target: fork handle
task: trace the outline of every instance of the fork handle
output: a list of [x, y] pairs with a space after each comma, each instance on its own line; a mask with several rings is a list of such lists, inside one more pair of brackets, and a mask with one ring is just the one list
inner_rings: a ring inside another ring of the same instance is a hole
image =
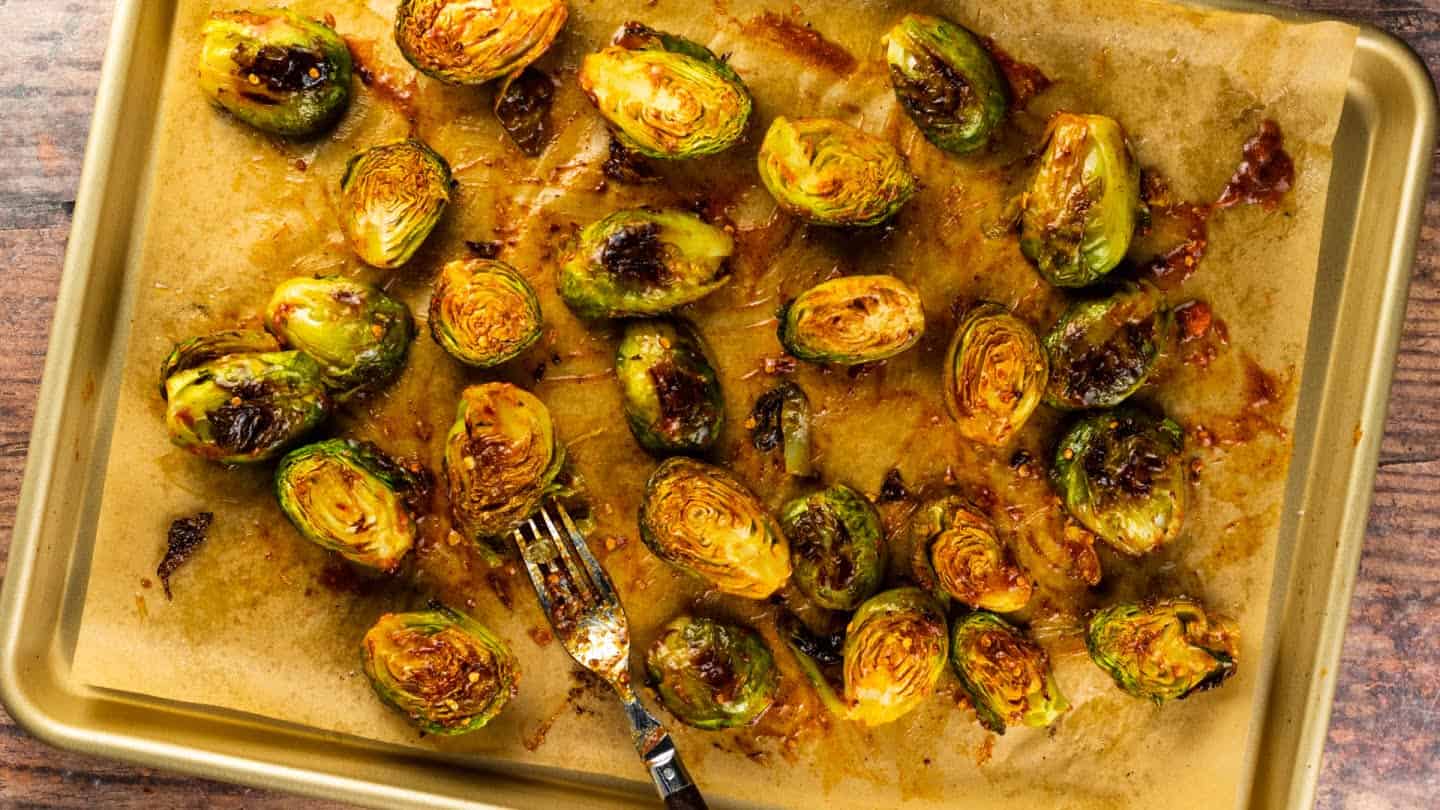
[[672, 810], [708, 810], [708, 806], [688, 773], [670, 736], [627, 686], [617, 687], [621, 693], [626, 715], [632, 729], [632, 741], [645, 762], [658, 792], [666, 807]]

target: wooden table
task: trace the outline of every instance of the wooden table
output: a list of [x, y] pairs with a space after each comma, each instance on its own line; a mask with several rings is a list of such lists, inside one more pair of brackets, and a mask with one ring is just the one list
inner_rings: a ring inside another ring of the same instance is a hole
[[[1433, 177], [1365, 550], [1347, 638], [1317, 806], [1350, 810], [1440, 807], [1440, 511], [1440, 217], [1440, 188]], [[0, 0], [0, 30], [10, 37], [0, 76], [0, 295], [0, 576], [4, 573], [39, 378], [113, 0]], [[317, 803], [59, 752], [31, 739], [0, 711], [0, 807], [27, 806], [93, 808], [268, 808], [319, 807]], [[1425, 57], [1433, 76], [1440, 67], [1440, 0], [1284, 0], [1281, 4], [1368, 21], [1403, 36]]]

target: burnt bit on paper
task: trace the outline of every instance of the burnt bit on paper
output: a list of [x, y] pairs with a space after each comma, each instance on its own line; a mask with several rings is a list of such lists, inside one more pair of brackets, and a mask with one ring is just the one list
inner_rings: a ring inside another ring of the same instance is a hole
[[174, 600], [170, 584], [170, 577], [194, 552], [205, 540], [214, 516], [212, 512], [201, 512], [191, 517], [180, 518], [173, 521], [169, 528], [165, 555], [157, 567], [156, 571], [167, 600]]

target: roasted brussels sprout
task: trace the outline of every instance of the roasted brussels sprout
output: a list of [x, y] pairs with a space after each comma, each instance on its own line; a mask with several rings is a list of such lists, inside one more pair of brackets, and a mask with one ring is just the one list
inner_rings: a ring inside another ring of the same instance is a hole
[[429, 308], [429, 326], [434, 341], [459, 362], [476, 367], [487, 368], [499, 365], [516, 357], [539, 339], [544, 324], [537, 294], [523, 276], [504, 262], [485, 259], [449, 261], [437, 277]]
[[923, 504], [912, 518], [911, 531], [914, 549], [914, 567], [917, 580], [944, 600], [953, 598], [970, 607], [1002, 613], [1011, 613], [1024, 608], [1033, 593], [1033, 582], [1011, 558], [993, 523], [973, 505], [959, 496], [948, 496]]
[[1071, 410], [1110, 407], [1120, 404], [1147, 381], [1174, 340], [1174, 318], [1159, 288], [1147, 282], [1125, 284], [1112, 294], [1100, 298], [1078, 301], [1070, 306], [1043, 340], [1050, 367], [1045, 399], [1053, 407]]
[[1051, 119], [1037, 173], [1022, 200], [1020, 246], [1023, 253], [1052, 284], [1063, 287], [1081, 287], [1095, 282], [1111, 271], [1125, 258], [1142, 212], [1138, 166], [1120, 123], [1106, 116], [1059, 113]]
[[963, 691], [974, 707], [980, 724], [994, 733], [1003, 734], [1008, 726], [1023, 725], [1036, 728], [1049, 726], [1070, 707], [1056, 683], [1048, 656], [1041, 647], [1003, 619], [986, 611], [976, 611], [954, 622], [950, 648], [950, 659]]
[[1229, 620], [1208, 615], [1200, 603], [1184, 597], [1153, 602], [1120, 604], [1099, 610], [1088, 623], [1087, 645], [1092, 660], [1109, 674], [1120, 688], [1133, 696], [1151, 699], [1157, 703], [1187, 697], [1195, 692], [1217, 687], [1234, 674], [1238, 655], [1238, 631]]
[[781, 209], [804, 221], [825, 226], [874, 226], [889, 220], [917, 192], [917, 181], [903, 156], [890, 144], [845, 123], [830, 119], [789, 119], [781, 116], [772, 123], [760, 147], [758, 163], [761, 179]]
[[742, 80], [727, 63], [700, 44], [632, 22], [624, 25], [612, 45], [585, 57], [578, 78], [580, 86], [608, 122], [623, 145], [646, 156], [663, 159], [683, 159], [717, 153], [729, 148], [745, 134], [753, 102]]
[[819, 606], [832, 610], [851, 611], [879, 589], [884, 571], [883, 527], [879, 513], [865, 496], [845, 485], [835, 485], [827, 489], [790, 501], [781, 512], [781, 526], [791, 545], [791, 560], [795, 582], [801, 591]]
[[[192, 365], [186, 365], [205, 353], [200, 341], [191, 341], [178, 346], [171, 356], [177, 369], [164, 380], [167, 426], [172, 442], [203, 458], [224, 463], [247, 463], [268, 460], [295, 443], [329, 415], [331, 404], [318, 363], [299, 351], [268, 351], [225, 355]], [[212, 349], [220, 341], [210, 341]]]
[[507, 547], [502, 537], [530, 518], [550, 491], [565, 459], [565, 449], [556, 436], [549, 411], [537, 397], [508, 383], [488, 383], [465, 388], [459, 404], [456, 421], [445, 439], [444, 470], [455, 527], [465, 536], [476, 541], [487, 556], [500, 556]]
[[723, 468], [677, 456], [662, 463], [648, 480], [639, 516], [640, 535], [645, 544], [658, 557], [708, 580], [723, 593], [756, 599], [768, 598], [788, 580], [791, 570], [788, 542], [773, 517], [749, 489]]
[[987, 144], [1008, 113], [1009, 93], [1005, 78], [982, 43], [967, 29], [946, 19], [920, 14], [908, 14], [886, 34], [884, 42], [891, 81], [901, 105], [928, 140], [943, 149], [958, 154], [973, 152]]
[[664, 314], [675, 308], [702, 299], [730, 281], [727, 261], [736, 247], [730, 234], [686, 212], [668, 210], [629, 209], [618, 211], [585, 228], [560, 269], [558, 291], [569, 307], [584, 318], [648, 317]]
[[372, 148], [351, 158], [342, 177], [339, 216], [341, 227], [351, 246], [365, 263], [381, 269], [396, 269], [409, 261], [435, 228], [449, 202], [452, 179], [449, 165], [443, 157], [418, 141], [408, 140]]
[[945, 366], [944, 391], [948, 410], [957, 423], [960, 434], [974, 442], [996, 446], [1006, 446], [1029, 419], [1045, 393], [1049, 374], [1049, 362], [1039, 341], [1028, 325], [1003, 307], [990, 303], [982, 303], [970, 309], [961, 320], [951, 344]]
[[413, 320], [407, 307], [372, 285], [341, 278], [302, 278], [291, 279], [281, 284], [273, 294], [266, 311], [267, 327], [290, 347], [305, 352], [320, 365], [325, 383], [339, 399], [343, 399], [356, 392], [377, 390], [396, 378], [403, 369], [414, 330]]
[[751, 426], [751, 444], [758, 451], [767, 452], [781, 447], [786, 474], [807, 479], [813, 475], [812, 417], [809, 399], [803, 390], [793, 382], [785, 381], [760, 396], [753, 407], [750, 419]]
[[1058, 445], [1051, 476], [1068, 510], [1081, 524], [1122, 553], [1139, 556], [1173, 540], [1181, 531], [1186, 505], [1186, 472], [1183, 460], [1183, 431], [1174, 421], [1136, 409], [1125, 408], [1088, 415], [1074, 424]]
[[778, 679], [772, 654], [762, 637], [750, 629], [710, 619], [681, 616], [668, 623], [647, 652], [645, 661], [648, 681], [669, 711], [686, 724], [708, 730], [731, 728], [750, 724], [773, 704], [778, 687]]
[[806, 291], [789, 303], [780, 314], [778, 334], [781, 343], [790, 354], [802, 360], [843, 365], [857, 365], [891, 358], [913, 347], [924, 334], [925, 318], [919, 291], [891, 275], [840, 277], [820, 284]]
[[288, 10], [276, 8], [250, 11], [213, 12], [204, 27], [199, 64], [199, 87], [212, 102], [245, 123], [267, 133], [289, 137], [314, 136], [334, 125], [347, 109], [351, 97], [352, 59], [347, 45], [332, 28]]
[[438, 80], [456, 85], [478, 85], [506, 75], [518, 73], [548, 50], [568, 18], [568, 7], [564, 0], [487, 0], [481, 3], [470, 0], [402, 0], [395, 16], [395, 40], [402, 54], [416, 69]]
[[501, 711], [515, 693], [519, 674], [516, 660], [505, 642], [476, 620], [444, 606], [425, 611], [383, 615], [364, 637], [361, 646], [362, 665], [376, 692], [384, 702], [407, 715], [416, 726], [428, 733], [447, 735], [462, 734], [482, 728]]
[[159, 389], [162, 398], [168, 398], [167, 381], [172, 375], [200, 366], [229, 355], [280, 352], [281, 346], [270, 333], [253, 330], [227, 330], [193, 338], [177, 344], [162, 363], [159, 378]]
[[643, 448], [656, 454], [701, 452], [712, 447], [719, 438], [724, 420], [724, 404], [719, 380], [700, 334], [686, 321], [630, 321], [626, 326], [617, 350], [615, 367], [623, 398], [623, 409], [632, 434]]
[[912, 711], [932, 693], [944, 669], [947, 652], [947, 628], [944, 614], [933, 598], [916, 588], [898, 588], [875, 595], [859, 607], [848, 624], [843, 649], [844, 696], [850, 718], [869, 726], [889, 723]]
[[417, 526], [409, 505], [424, 487], [423, 477], [401, 466], [371, 443], [335, 438], [299, 448], [285, 455], [275, 473], [276, 492], [281, 508], [303, 537], [360, 565], [385, 571], [394, 571], [416, 542]]

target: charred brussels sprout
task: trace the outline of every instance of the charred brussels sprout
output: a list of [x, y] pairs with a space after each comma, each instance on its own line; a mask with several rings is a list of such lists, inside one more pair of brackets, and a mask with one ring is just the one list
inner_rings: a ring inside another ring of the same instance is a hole
[[1026, 423], [1043, 397], [1049, 376], [1049, 363], [1040, 342], [1027, 324], [998, 304], [982, 303], [968, 311], [962, 319], [950, 346], [945, 368], [944, 391], [949, 412], [956, 421], [961, 435], [978, 443], [996, 446], [1006, 446]]
[[680, 616], [668, 623], [648, 651], [645, 660], [648, 680], [668, 710], [684, 723], [698, 728], [710, 730], [738, 727], [751, 723], [773, 704], [778, 687], [778, 679], [772, 654], [762, 638], [750, 629], [709, 619]]
[[507, 383], [490, 383], [468, 387], [462, 394], [455, 423], [448, 434], [445, 442], [444, 468], [452, 514], [458, 531], [479, 543], [482, 551], [498, 556], [506, 546], [501, 537], [516, 528], [536, 511], [554, 483], [565, 459], [564, 446], [558, 442], [548, 408], [534, 395]]
[[1196, 692], [1219, 686], [1235, 672], [1238, 649], [1238, 632], [1229, 620], [1208, 616], [1202, 605], [1188, 598], [1177, 598], [1152, 603], [1122, 604], [1103, 609], [1093, 616], [1088, 624], [1087, 644], [1091, 658], [1114, 679], [1115, 683], [1128, 694], [1160, 703], [1169, 700], [1182, 699]]
[[851, 611], [879, 589], [884, 567], [883, 528], [879, 513], [865, 496], [842, 484], [828, 489], [791, 501], [781, 513], [782, 528], [791, 545], [791, 559], [796, 586], [815, 603], [827, 609]]
[[646, 317], [660, 315], [709, 295], [730, 281], [727, 263], [735, 248], [731, 235], [691, 214], [670, 210], [631, 209], [618, 211], [585, 228], [560, 269], [558, 291], [569, 307], [584, 318]]
[[351, 100], [352, 60], [348, 47], [332, 28], [285, 9], [213, 12], [202, 30], [203, 40], [199, 62], [200, 89], [214, 103], [247, 124], [265, 132], [288, 137], [311, 137], [331, 127], [342, 116]]
[[1008, 85], [1001, 72], [981, 42], [968, 30], [946, 19], [920, 14], [907, 14], [885, 37], [886, 55], [892, 84], [902, 106], [928, 140], [943, 149], [958, 154], [973, 152], [985, 145], [1005, 118], [1009, 103]]
[[178, 346], [164, 368], [177, 368], [164, 379], [167, 426], [172, 442], [206, 459], [226, 463], [247, 463], [268, 460], [292, 445], [327, 417], [331, 406], [318, 363], [299, 351], [269, 351], [227, 354], [200, 362], [194, 362], [238, 333], [225, 333], [225, 339], [192, 341]]
[[1120, 123], [1106, 116], [1059, 113], [1050, 121], [1046, 144], [1036, 175], [1022, 201], [1020, 246], [1023, 253], [1053, 285], [1080, 288], [1101, 279], [1119, 264], [1128, 251], [1142, 211], [1138, 165]]
[[505, 642], [480, 623], [454, 610], [442, 607], [425, 611], [383, 615], [364, 637], [361, 646], [362, 665], [378, 696], [389, 705], [407, 715], [416, 726], [427, 733], [446, 735], [462, 734], [482, 728], [501, 711], [515, 693], [519, 674], [516, 660]]
[[1183, 460], [1183, 431], [1175, 422], [1131, 407], [1088, 415], [1076, 423], [1059, 443], [1052, 471], [1053, 480], [1069, 512], [1086, 527], [1117, 550], [1130, 555], [1142, 555], [1174, 539], [1180, 532], [1186, 507], [1186, 478]]
[[678, 456], [662, 463], [647, 482], [639, 517], [640, 535], [647, 547], [660, 558], [704, 578], [724, 593], [756, 599], [768, 598], [787, 581], [791, 573], [789, 546], [777, 523], [754, 494], [725, 469]]
[[438, 80], [456, 85], [478, 85], [506, 75], [518, 73], [548, 50], [568, 18], [568, 7], [564, 0], [488, 0], [484, 2], [469, 0], [402, 0], [395, 16], [395, 40], [402, 54], [416, 69]]
[[1174, 318], [1160, 290], [1148, 282], [1128, 283], [1114, 293], [1102, 298], [1079, 301], [1070, 306], [1043, 340], [1051, 371], [1046, 391], [1046, 403], [1067, 410], [1112, 407], [1124, 401], [1147, 381], [1174, 339]]
[[745, 134], [753, 102], [741, 78], [721, 59], [698, 43], [632, 22], [625, 24], [612, 45], [585, 57], [578, 78], [580, 86], [611, 126], [623, 145], [646, 156], [663, 159], [682, 159], [718, 153], [730, 147]]
[[525, 278], [507, 264], [495, 260], [474, 259], [449, 262], [442, 270], [435, 283], [429, 310], [429, 323], [433, 340], [461, 363], [482, 368], [497, 366], [514, 358], [532, 345], [541, 336], [543, 323], [538, 297]]
[[1033, 583], [1011, 558], [1006, 548], [1001, 542], [994, 524], [973, 505], [956, 495], [923, 504], [912, 519], [911, 530], [914, 547], [914, 566], [917, 580], [942, 598], [953, 598], [970, 607], [1002, 613], [1011, 613], [1024, 608], [1033, 593]]
[[162, 363], [159, 379], [161, 398], [168, 398], [166, 381], [173, 375], [200, 366], [229, 355], [280, 352], [281, 346], [270, 333], [252, 330], [228, 330], [193, 338], [176, 345]]
[[807, 479], [813, 475], [812, 416], [809, 399], [803, 390], [793, 382], [785, 381], [758, 397], [751, 413], [751, 444], [758, 451], [767, 452], [778, 448], [782, 450], [786, 474]]
[[760, 147], [758, 163], [761, 179], [782, 210], [810, 223], [829, 226], [874, 226], [889, 220], [917, 191], [917, 181], [904, 158], [889, 143], [842, 122], [830, 119], [790, 119], [779, 117], [772, 123]]
[[381, 269], [396, 269], [409, 261], [435, 228], [449, 201], [452, 181], [450, 167], [443, 157], [418, 141], [408, 140], [372, 148], [353, 157], [348, 163], [342, 179], [339, 215], [341, 227], [351, 246], [365, 263]]
[[947, 630], [945, 616], [933, 598], [916, 588], [902, 588], [879, 593], [861, 605], [848, 623], [843, 649], [844, 696], [850, 718], [869, 726], [889, 723], [912, 711], [932, 693], [944, 669], [947, 652]]
[[399, 465], [372, 443], [333, 439], [298, 448], [285, 456], [276, 470], [275, 487], [280, 506], [297, 530], [307, 539], [357, 564], [387, 572], [395, 570], [416, 541], [417, 525], [409, 504], [425, 486], [421, 476]]
[[1023, 725], [1036, 728], [1049, 726], [1070, 707], [1054, 678], [1048, 655], [1041, 647], [1003, 619], [991, 613], [977, 610], [954, 623], [950, 649], [950, 659], [963, 691], [974, 707], [980, 724], [994, 733], [1003, 734], [1008, 726]]
[[700, 335], [690, 324], [680, 321], [633, 321], [627, 324], [617, 350], [615, 366], [623, 397], [623, 408], [630, 430], [642, 447], [656, 454], [702, 452], [718, 441], [724, 420], [724, 406], [720, 383]]
[[843, 365], [857, 365], [891, 358], [913, 347], [924, 334], [925, 318], [918, 290], [890, 275], [840, 277], [815, 286], [791, 301], [781, 313], [778, 334], [781, 343], [790, 354], [802, 360]]
[[403, 369], [414, 328], [408, 308], [372, 285], [340, 278], [295, 278], [282, 283], [273, 294], [266, 311], [267, 326], [290, 347], [302, 351], [317, 361], [321, 367], [326, 385], [341, 399], [357, 392], [377, 390], [396, 378]]

